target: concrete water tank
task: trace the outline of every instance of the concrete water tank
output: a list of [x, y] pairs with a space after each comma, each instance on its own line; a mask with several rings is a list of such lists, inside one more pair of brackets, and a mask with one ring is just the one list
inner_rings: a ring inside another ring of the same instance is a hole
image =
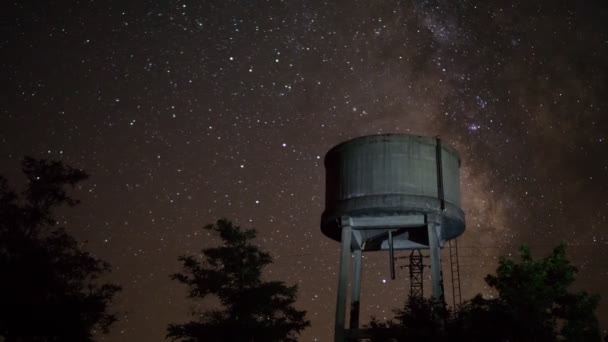
[[465, 218], [461, 206], [460, 181], [459, 171], [460, 159], [456, 150], [435, 138], [402, 134], [386, 134], [359, 137], [340, 144], [332, 148], [325, 156], [326, 177], [325, 208], [321, 220], [321, 227], [323, 234], [340, 242], [341, 228], [338, 219], [343, 216], [356, 217], [376, 217], [418, 214], [439, 214], [441, 218], [441, 241], [450, 240], [462, 234], [465, 228]]

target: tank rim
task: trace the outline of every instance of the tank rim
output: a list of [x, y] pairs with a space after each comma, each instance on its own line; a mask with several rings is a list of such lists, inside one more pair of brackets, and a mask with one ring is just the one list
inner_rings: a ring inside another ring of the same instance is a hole
[[[380, 134], [375, 134], [360, 136], [344, 141], [334, 146], [325, 154], [324, 161], [324, 165], [327, 166], [327, 162], [330, 156], [336, 153], [345, 146], [362, 141], [375, 139], [383, 137], [403, 137], [414, 138], [419, 140], [424, 141], [430, 145], [435, 145], [435, 138], [431, 137], [414, 134], [396, 133], [384, 133]], [[444, 141], [442, 139], [442, 148], [453, 154], [457, 157], [458, 163], [461, 166], [461, 160], [459, 152], [453, 147]]]

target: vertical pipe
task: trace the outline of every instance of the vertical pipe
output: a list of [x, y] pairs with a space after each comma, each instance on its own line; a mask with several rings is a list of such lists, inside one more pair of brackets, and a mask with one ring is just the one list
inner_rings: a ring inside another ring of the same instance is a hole
[[389, 259], [390, 271], [390, 275], [392, 280], [396, 279], [395, 278], [394, 254], [393, 241], [392, 230], [391, 232], [389, 229], [388, 234], [389, 256], [390, 260]]
[[362, 256], [362, 249], [358, 249], [354, 251], [353, 268], [354, 278], [352, 288], [350, 322], [350, 329], [359, 329], [360, 298], [361, 278]]
[[337, 301], [336, 307], [335, 330], [335, 342], [345, 342], [345, 323], [346, 303], [348, 287], [349, 260], [351, 255], [351, 245], [352, 229], [348, 220], [342, 219], [341, 253]]
[[440, 138], [436, 138], [436, 167], [437, 181], [438, 197], [440, 202], [440, 206], [441, 210], [445, 210], [445, 203], [444, 184], [443, 180], [442, 161], [442, 146]]

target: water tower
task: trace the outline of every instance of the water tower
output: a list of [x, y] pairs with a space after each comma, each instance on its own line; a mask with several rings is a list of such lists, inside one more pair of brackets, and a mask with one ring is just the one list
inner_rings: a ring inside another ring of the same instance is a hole
[[[340, 265], [335, 328], [335, 341], [342, 342], [351, 336], [356, 337], [359, 330], [359, 309], [362, 253], [368, 251], [389, 251], [390, 275], [394, 279], [394, 251], [429, 249], [432, 297], [443, 302], [443, 284], [441, 266], [441, 249], [446, 242], [461, 235], [465, 228], [465, 218], [460, 206], [460, 179], [459, 175], [460, 161], [457, 151], [436, 138], [399, 134], [386, 134], [359, 137], [334, 146], [325, 156], [326, 180], [326, 193], [325, 208], [321, 220], [321, 230], [326, 236], [341, 243]], [[353, 278], [351, 298], [350, 329], [345, 329], [345, 322], [349, 276], [349, 262], [353, 259]]]

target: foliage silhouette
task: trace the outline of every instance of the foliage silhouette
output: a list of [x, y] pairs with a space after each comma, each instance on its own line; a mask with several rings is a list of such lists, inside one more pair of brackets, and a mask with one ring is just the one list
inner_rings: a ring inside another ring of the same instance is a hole
[[251, 243], [256, 235], [255, 229], [244, 230], [223, 218], [214, 225], [207, 225], [205, 229], [219, 234], [223, 244], [218, 247], [202, 249], [203, 261], [194, 256], [183, 256], [179, 258], [183, 265], [183, 273], [174, 274], [170, 277], [188, 286], [190, 298], [205, 298], [212, 295], [218, 298], [223, 308], [219, 310], [211, 310], [193, 313], [197, 320], [182, 324], [169, 324], [167, 337], [175, 341], [245, 341], [250, 342], [297, 341], [297, 335], [310, 324], [305, 318], [305, 311], [298, 311], [293, 306], [296, 299], [297, 286], [288, 287], [281, 281], [263, 281], [261, 277], [263, 268], [272, 262], [271, 255]]
[[408, 341], [444, 341], [444, 324], [449, 318], [450, 312], [444, 304], [431, 299], [415, 297], [408, 297], [405, 306], [401, 309], [395, 310], [395, 321], [380, 322], [374, 316], [370, 322], [369, 326], [373, 342]]
[[[517, 263], [511, 259], [501, 258], [495, 275], [488, 275], [485, 279], [487, 284], [496, 290], [498, 298], [484, 299], [480, 294], [453, 311], [443, 311], [442, 306], [427, 300], [409, 300], [403, 310], [397, 311], [398, 323], [388, 322], [383, 324], [373, 319], [370, 325], [372, 332], [372, 341], [404, 341], [413, 339], [417, 341], [446, 341], [450, 340], [506, 342], [510, 341], [527, 342], [578, 341], [601, 342], [601, 337], [595, 311], [599, 302], [599, 296], [581, 292], [572, 293], [567, 290], [574, 281], [577, 270], [566, 258], [565, 244], [561, 244], [554, 249], [550, 255], [539, 260], [534, 260], [528, 248], [524, 246], [520, 249], [521, 262]], [[398, 328], [398, 332], [388, 337], [380, 332], [384, 328]], [[434, 311], [440, 310], [435, 314], [430, 314]]]
[[28, 181], [26, 189], [19, 195], [13, 191], [4, 177], [0, 176], [0, 332], [6, 342], [91, 341], [97, 331], [106, 332], [117, 317], [107, 312], [112, 299], [121, 288], [113, 284], [98, 284], [99, 276], [110, 270], [109, 264], [80, 249], [78, 243], [60, 226], [53, 216], [53, 209], [62, 205], [75, 206], [78, 202], [67, 194], [66, 187], [75, 185], [88, 177], [87, 173], [56, 162], [26, 158], [22, 161], [22, 169]]

